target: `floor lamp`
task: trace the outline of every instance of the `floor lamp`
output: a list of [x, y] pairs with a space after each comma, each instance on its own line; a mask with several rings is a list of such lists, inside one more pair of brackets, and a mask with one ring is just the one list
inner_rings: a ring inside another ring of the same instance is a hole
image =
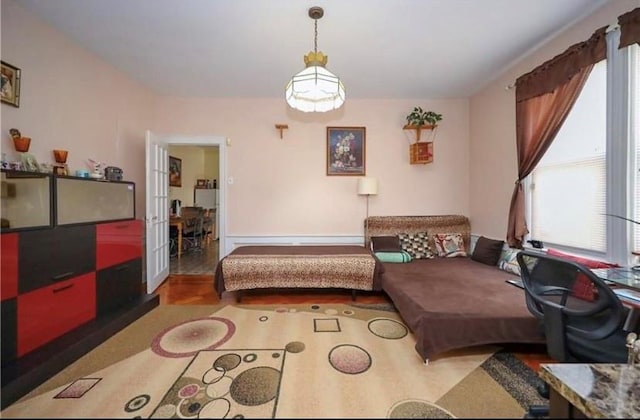
[[364, 243], [365, 247], [367, 245], [368, 229], [369, 205], [369, 196], [373, 195], [377, 195], [378, 191], [378, 182], [376, 178], [368, 177], [358, 178], [358, 195], [366, 195], [366, 213], [365, 224]]

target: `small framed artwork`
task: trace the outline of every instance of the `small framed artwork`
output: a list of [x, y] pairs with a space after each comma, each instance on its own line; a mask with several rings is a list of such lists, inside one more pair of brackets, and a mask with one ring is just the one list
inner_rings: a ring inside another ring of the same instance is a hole
[[172, 186], [181, 187], [181, 172], [182, 174], [181, 165], [181, 159], [175, 157], [169, 156], [169, 185]]
[[365, 157], [366, 151], [366, 127], [327, 127], [327, 166], [326, 171], [328, 176], [335, 175], [344, 175], [361, 176], [366, 175]]
[[207, 188], [208, 186], [208, 180], [206, 179], [197, 179], [196, 187], [199, 188]]
[[0, 96], [2, 103], [6, 103], [19, 108], [20, 93], [21, 71], [20, 69], [1, 60], [0, 72], [1, 80], [0, 84], [1, 88]]

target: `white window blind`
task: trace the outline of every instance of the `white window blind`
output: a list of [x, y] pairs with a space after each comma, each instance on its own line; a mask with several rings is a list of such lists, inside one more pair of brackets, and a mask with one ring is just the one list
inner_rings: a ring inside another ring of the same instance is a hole
[[531, 238], [551, 244], [566, 246], [597, 252], [606, 252], [606, 93], [607, 73], [606, 60], [595, 65], [579, 97], [553, 142], [530, 177], [531, 219]]

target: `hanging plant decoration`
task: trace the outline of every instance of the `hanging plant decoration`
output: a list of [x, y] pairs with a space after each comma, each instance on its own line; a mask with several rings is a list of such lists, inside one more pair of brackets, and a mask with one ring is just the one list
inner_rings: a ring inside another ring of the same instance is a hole
[[420, 107], [414, 107], [413, 111], [406, 116], [406, 120], [408, 125], [413, 126], [423, 126], [427, 125], [436, 126], [443, 119], [442, 114], [437, 113], [432, 111], [425, 111]]

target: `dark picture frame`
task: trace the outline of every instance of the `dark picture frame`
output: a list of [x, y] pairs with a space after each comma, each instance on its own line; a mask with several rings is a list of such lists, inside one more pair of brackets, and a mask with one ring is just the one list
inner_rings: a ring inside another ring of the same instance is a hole
[[169, 156], [169, 185], [172, 186], [181, 187], [182, 185], [181, 179], [182, 169], [182, 163], [180, 158]]
[[337, 175], [344, 176], [362, 176], [366, 175], [366, 127], [327, 127], [326, 164], [326, 175], [331, 176]]
[[0, 87], [0, 98], [2, 103], [6, 103], [15, 107], [19, 107], [20, 101], [20, 93], [21, 73], [20, 69], [4, 61], [0, 61], [0, 72], [1, 76]]

